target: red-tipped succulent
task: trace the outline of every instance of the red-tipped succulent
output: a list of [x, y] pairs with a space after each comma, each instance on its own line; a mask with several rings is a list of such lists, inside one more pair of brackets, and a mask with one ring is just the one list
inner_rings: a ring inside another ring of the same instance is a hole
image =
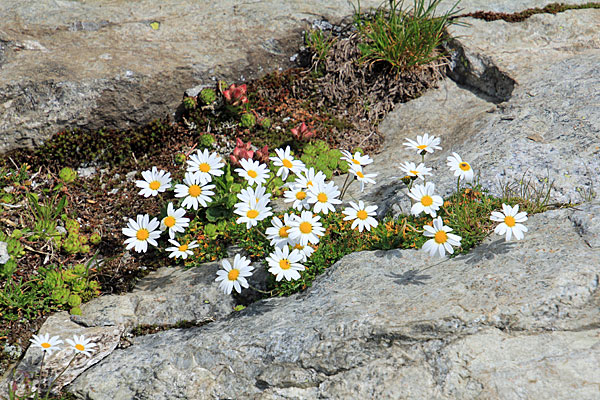
[[314, 136], [315, 132], [309, 130], [307, 125], [303, 122], [296, 128], [291, 128], [291, 132], [294, 138], [299, 141], [307, 140]]
[[252, 159], [255, 153], [251, 147], [251, 142], [244, 143], [240, 138], [236, 138], [236, 146], [233, 151], [229, 158], [233, 165], [239, 166], [239, 160], [244, 159]]
[[269, 160], [269, 156], [268, 147], [266, 144], [262, 149], [257, 150], [254, 154], [254, 159], [262, 163], [268, 164]]
[[229, 88], [223, 91], [222, 93], [227, 103], [235, 106], [239, 106], [248, 103], [248, 100], [246, 95], [247, 91], [247, 85], [245, 84], [236, 87], [236, 84], [231, 84]]

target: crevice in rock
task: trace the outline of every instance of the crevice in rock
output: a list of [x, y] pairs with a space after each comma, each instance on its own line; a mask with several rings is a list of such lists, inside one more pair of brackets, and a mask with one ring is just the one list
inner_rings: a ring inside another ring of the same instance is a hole
[[452, 19], [463, 18], [467, 17], [484, 20], [489, 22], [492, 21], [502, 20], [506, 22], [513, 23], [522, 22], [534, 15], [539, 14], [556, 14], [571, 10], [592, 9], [600, 9], [600, 3], [594, 2], [582, 4], [577, 4], [551, 3], [542, 8], [531, 8], [523, 11], [511, 13], [479, 11], [453, 16]]
[[510, 99], [515, 86], [517, 82], [507, 74], [499, 69], [492, 60], [492, 59], [486, 56], [467, 49], [458, 39], [454, 38], [444, 45], [445, 50], [450, 54], [451, 60], [447, 69], [447, 75], [460, 86], [472, 92], [479, 97], [489, 102], [496, 104], [504, 102]]

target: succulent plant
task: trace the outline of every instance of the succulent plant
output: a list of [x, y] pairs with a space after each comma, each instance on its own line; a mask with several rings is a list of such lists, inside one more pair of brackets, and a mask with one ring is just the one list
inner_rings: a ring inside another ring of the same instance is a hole
[[245, 113], [241, 115], [240, 123], [242, 127], [247, 128], [253, 128], [256, 123], [256, 117], [251, 113]]
[[236, 106], [240, 106], [240, 105], [248, 103], [248, 100], [246, 95], [247, 91], [247, 85], [243, 84], [239, 86], [233, 84], [227, 89], [222, 91], [223, 96], [226, 102], [231, 105]]
[[95, 231], [90, 235], [89, 239], [90, 243], [94, 245], [97, 245], [101, 242], [102, 238], [99, 232]]
[[309, 139], [315, 135], [315, 131], [310, 131], [307, 125], [303, 122], [297, 127], [291, 129], [291, 132], [294, 138], [299, 141], [304, 141]]
[[59, 177], [62, 181], [66, 183], [70, 183], [74, 181], [77, 177], [77, 172], [71, 168], [67, 167], [63, 167], [59, 172]]
[[204, 105], [210, 105], [215, 102], [217, 98], [216, 93], [213, 89], [207, 88], [206, 88], [201, 91], [199, 96], [201, 101]]
[[200, 136], [200, 146], [206, 148], [210, 147], [215, 143], [215, 139], [213, 135], [209, 133], [206, 133]]
[[183, 101], [184, 108], [189, 111], [195, 109], [197, 105], [197, 101], [195, 97], [185, 97]]

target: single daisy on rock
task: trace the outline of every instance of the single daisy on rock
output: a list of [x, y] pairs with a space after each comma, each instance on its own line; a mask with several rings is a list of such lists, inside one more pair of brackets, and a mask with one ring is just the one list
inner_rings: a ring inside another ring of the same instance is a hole
[[90, 357], [92, 352], [93, 352], [92, 348], [96, 347], [96, 343], [92, 342], [91, 343], [91, 339], [86, 339], [83, 334], [80, 336], [74, 335], [72, 340], [67, 338], [66, 341], [76, 353], [80, 353], [86, 356]]
[[303, 271], [306, 267], [298, 262], [303, 258], [299, 251], [294, 250], [290, 253], [288, 245], [284, 247], [276, 247], [274, 252], [269, 255], [266, 259], [269, 267], [268, 271], [276, 276], [276, 281], [281, 281], [284, 277], [287, 281], [296, 280], [300, 278], [300, 275], [298, 271]]
[[364, 174], [361, 166], [351, 165], [349, 172], [353, 174], [360, 183], [361, 187], [361, 192], [364, 191], [364, 184], [366, 183], [375, 184], [376, 182], [373, 178], [377, 176], [377, 174]]
[[167, 209], [167, 214], [162, 220], [160, 226], [160, 230], [163, 231], [168, 229], [169, 237], [174, 240], [175, 234], [177, 232], [183, 233], [186, 227], [188, 227], [190, 219], [185, 217], [184, 216], [186, 212], [184, 208], [179, 208], [175, 211], [173, 204], [169, 202]]
[[33, 338], [30, 339], [32, 346], [40, 348], [45, 352], [51, 355], [53, 351], [57, 351], [60, 350], [59, 345], [63, 343], [63, 341], [59, 339], [59, 336], [53, 336], [51, 339], [48, 333], [41, 335], [33, 335]]
[[435, 185], [431, 182], [426, 182], [425, 185], [418, 184], [413, 187], [407, 195], [416, 201], [412, 206], [411, 211], [412, 215], [417, 215], [423, 212], [430, 215], [435, 218], [437, 214], [436, 212], [443, 204], [443, 200], [441, 196], [433, 194], [435, 190]]
[[187, 209], [192, 208], [197, 211], [199, 206], [207, 207], [207, 202], [211, 202], [211, 196], [215, 193], [209, 189], [215, 188], [215, 185], [209, 184], [200, 175], [188, 172], [186, 172], [183, 182], [183, 184], [177, 184], [175, 188], [175, 197], [179, 198], [184, 196], [185, 198], [181, 205]]
[[360, 152], [356, 152], [353, 156], [349, 151], [343, 150], [339, 150], [342, 154], [341, 159], [347, 162], [350, 167], [365, 166], [372, 163], [374, 161], [367, 155], [362, 156]]
[[378, 225], [378, 221], [372, 217], [376, 215], [375, 210], [379, 207], [375, 205], [373, 206], [366, 206], [362, 200], [359, 200], [358, 206], [355, 202], [350, 201], [350, 206], [341, 212], [347, 216], [343, 218], [346, 221], [353, 220], [351, 227], [351, 230], [358, 226], [359, 233], [365, 229], [369, 232], [371, 227], [375, 227]]
[[444, 224], [442, 220], [439, 216], [433, 220], [433, 227], [428, 225], [424, 225], [424, 236], [433, 238], [425, 243], [422, 248], [433, 256], [437, 253], [439, 253], [440, 257], [444, 257], [446, 252], [450, 254], [454, 254], [453, 246], [459, 246], [462, 239], [459, 235], [448, 233], [454, 230]]
[[441, 139], [434, 136], [430, 136], [426, 133], [422, 136], [418, 135], [416, 141], [406, 138], [408, 142], [404, 142], [403, 145], [416, 150], [417, 154], [423, 155], [427, 152], [428, 153], [432, 153], [436, 150], [440, 150], [443, 149], [439, 146]]
[[413, 177], [417, 177], [421, 179], [421, 180], [425, 180], [424, 176], [428, 175], [432, 175], [430, 172], [432, 169], [425, 166], [424, 163], [420, 163], [418, 166], [412, 162], [406, 162], [398, 167], [404, 172], [405, 176]]
[[518, 204], [513, 207], [506, 204], [502, 204], [503, 213], [495, 211], [491, 213], [490, 219], [497, 222], [501, 222], [494, 230], [495, 233], [501, 235], [506, 235], [504, 240], [509, 241], [513, 233], [517, 240], [523, 239], [524, 233], [528, 231], [528, 228], [521, 223], [527, 220], [527, 212], [518, 212], [519, 208]]
[[245, 278], [251, 276], [254, 269], [254, 267], [250, 266], [250, 261], [245, 257], [236, 254], [233, 265], [227, 260], [222, 260], [222, 270], [217, 271], [216, 283], [220, 281], [219, 288], [224, 291], [225, 294], [231, 294], [233, 288], [239, 293], [241, 293], [241, 287], [247, 288], [250, 286]]
[[166, 171], [162, 170], [158, 170], [156, 167], [152, 167], [152, 170], [144, 171], [142, 172], [142, 176], [145, 180], [138, 180], [135, 182], [137, 187], [142, 189], [138, 194], [145, 197], [156, 196], [161, 192], [165, 191], [171, 187], [171, 182], [170, 173]]
[[288, 145], [285, 150], [281, 149], [275, 149], [276, 157], [270, 157], [270, 160], [274, 162], [273, 166], [280, 167], [277, 172], [277, 176], [281, 176], [282, 180], [286, 180], [288, 176], [290, 171], [295, 174], [301, 173], [305, 168], [304, 163], [300, 160], [294, 159], [291, 155], [291, 151]]
[[192, 256], [193, 252], [191, 249], [199, 247], [198, 243], [195, 241], [185, 244], [181, 244], [175, 240], [170, 239], [168, 240], [174, 247], [167, 247], [165, 250], [170, 253], [168, 258], [178, 258], [180, 257], [185, 260], [188, 256]]
[[137, 252], [147, 252], [148, 243], [155, 247], [159, 244], [155, 241], [160, 237], [160, 232], [158, 229], [160, 224], [156, 218], [148, 219], [150, 218], [148, 214], [137, 215], [136, 220], [130, 218], [127, 227], [122, 229], [122, 233], [130, 238], [125, 240], [126, 248], [128, 250], [132, 248]]
[[450, 168], [454, 175], [468, 182], [472, 182], [474, 177], [473, 171], [469, 163], [462, 160], [460, 156], [456, 153], [454, 151], [452, 156], [447, 157], [447, 164]]
[[224, 173], [221, 168], [225, 165], [222, 161], [222, 158], [215, 152], [209, 154], [208, 149], [204, 149], [203, 153], [198, 150], [196, 154], [190, 156], [190, 158], [187, 162], [188, 165], [187, 172], [197, 174], [200, 178], [206, 182], [212, 181], [212, 176], [220, 176]]
[[259, 185], [265, 184], [269, 175], [269, 171], [267, 165], [262, 164], [258, 161], [254, 161], [250, 159], [240, 159], [239, 162], [242, 168], [236, 168], [235, 171], [236, 172], [247, 181], [249, 185], [254, 185], [255, 183]]

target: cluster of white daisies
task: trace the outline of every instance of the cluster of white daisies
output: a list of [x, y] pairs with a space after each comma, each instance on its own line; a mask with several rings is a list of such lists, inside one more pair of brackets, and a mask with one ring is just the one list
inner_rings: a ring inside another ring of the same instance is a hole
[[[323, 173], [312, 168], [306, 168], [303, 162], [292, 157], [289, 146], [285, 149], [275, 149], [275, 156], [269, 158], [277, 169], [276, 173], [270, 171], [268, 165], [249, 159], [240, 159], [240, 167], [234, 171], [247, 182], [248, 186], [237, 195], [239, 202], [234, 205], [234, 213], [239, 216], [235, 222], [246, 225], [247, 230], [255, 227], [259, 222], [273, 215], [270, 205], [271, 195], [265, 191], [271, 180], [277, 176], [286, 181], [293, 175], [294, 179], [287, 183], [284, 198], [297, 212], [283, 215], [283, 219], [273, 216], [270, 227], [262, 234], [269, 240], [273, 250], [266, 259], [269, 269], [277, 281], [300, 279], [300, 272], [305, 269], [304, 264], [315, 250], [311, 245], [316, 245], [325, 231], [318, 215], [336, 211], [335, 206], [342, 203], [341, 196], [351, 182], [347, 181], [341, 191], [333, 181], [327, 181]], [[157, 240], [163, 232], [168, 231], [169, 241], [173, 246], [165, 249], [171, 257], [186, 259], [198, 245], [196, 241], [181, 243], [176, 240], [176, 234], [184, 233], [191, 220], [185, 216], [188, 209], [198, 210], [199, 206], [207, 207], [215, 193], [215, 185], [211, 184], [213, 177], [223, 175], [224, 161], [215, 153], [209, 153], [206, 149], [191, 156], [187, 163], [187, 170], [182, 184], [174, 185], [175, 197], [183, 199], [179, 208], [168, 202], [166, 215], [161, 221], [146, 214], [137, 216], [136, 220], [130, 219], [126, 228], [122, 230], [128, 250], [133, 248], [136, 252], [147, 252], [148, 245], [157, 246]], [[227, 260], [222, 261], [223, 270], [218, 271], [216, 281], [220, 281], [220, 287], [227, 295], [234, 289], [241, 293], [241, 287], [249, 287], [246, 277], [251, 276], [253, 268], [247, 258], [236, 255], [233, 265]], [[170, 173], [153, 167], [150, 171], [141, 172], [143, 179], [135, 182], [140, 189], [139, 194], [146, 197], [153, 196], [172, 188]], [[369, 230], [379, 224], [375, 218], [377, 206], [370, 206], [359, 200], [358, 204], [350, 201], [350, 206], [343, 210], [344, 220], [352, 220], [352, 229]], [[361, 191], [366, 183], [374, 183], [375, 174], [364, 174], [363, 167], [373, 162], [371, 158], [358, 152], [354, 154], [342, 150], [343, 158], [349, 165], [351, 173], [361, 185]]]
[[[411, 210], [412, 215], [418, 215], [424, 212], [434, 218], [432, 226], [424, 225], [424, 236], [432, 238], [423, 245], [423, 249], [433, 255], [437, 253], [443, 258], [446, 252], [453, 254], [453, 246], [460, 246], [461, 237], [450, 233], [453, 229], [445, 225], [440, 217], [435, 215], [444, 202], [441, 196], [435, 194], [435, 185], [431, 182], [425, 182], [425, 176], [430, 175], [431, 168], [427, 168], [424, 164], [425, 155], [441, 149], [439, 138], [425, 134], [422, 136], [418, 136], [416, 141], [407, 138], [407, 142], [403, 143], [407, 147], [416, 151], [422, 158], [422, 162], [418, 165], [411, 162], [406, 162], [399, 167], [410, 179], [405, 181], [409, 186], [408, 196], [414, 200]], [[526, 212], [518, 212], [519, 205], [512, 207], [503, 203], [503, 212], [492, 212], [490, 219], [502, 223], [495, 227], [495, 233], [506, 236], [506, 241], [510, 240], [513, 234], [518, 240], [523, 238], [527, 228], [520, 223], [527, 220]], [[467, 182], [472, 182], [474, 178], [474, 173], [469, 163], [464, 160], [454, 151], [452, 156], [447, 157], [447, 164], [458, 180], [456, 189], [459, 189], [461, 179]], [[421, 178], [424, 184], [412, 185], [413, 179]]]

